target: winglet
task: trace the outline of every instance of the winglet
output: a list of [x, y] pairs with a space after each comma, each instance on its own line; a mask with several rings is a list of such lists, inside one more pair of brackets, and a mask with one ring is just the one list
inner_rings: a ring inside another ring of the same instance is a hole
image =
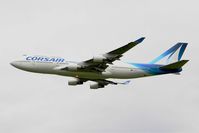
[[133, 42], [137, 44], [138, 44], [142, 42], [145, 38], [146, 37], [142, 37], [137, 40]]

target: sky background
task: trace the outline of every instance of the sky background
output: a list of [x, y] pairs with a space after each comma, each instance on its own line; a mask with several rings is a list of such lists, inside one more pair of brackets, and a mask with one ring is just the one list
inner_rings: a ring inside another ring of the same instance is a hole
[[[0, 55], [1, 59], [0, 72], [0, 132], [5, 133], [82, 133], [152, 133], [156, 132], [161, 133], [199, 133], [199, 89], [198, 76], [199, 60], [198, 62], [199, 52], [198, 36], [199, 34], [199, 9], [197, 0], [106, 0], [28, 0], [0, 0]], [[178, 42], [188, 42], [189, 44], [183, 58], [191, 60], [185, 67], [181, 75], [167, 75], [147, 78], [135, 79], [128, 86], [108, 86], [104, 89], [93, 90], [89, 89], [89, 84], [73, 87], [67, 85], [68, 78], [54, 75], [45, 75], [25, 72], [12, 67], [9, 63], [13, 61], [22, 59], [24, 54], [33, 55], [37, 55], [56, 56], [63, 57], [67, 60], [81, 61], [91, 58], [95, 55], [107, 52], [137, 39], [143, 36], [147, 37], [142, 43], [126, 53], [122, 60], [136, 62], [148, 62]]]

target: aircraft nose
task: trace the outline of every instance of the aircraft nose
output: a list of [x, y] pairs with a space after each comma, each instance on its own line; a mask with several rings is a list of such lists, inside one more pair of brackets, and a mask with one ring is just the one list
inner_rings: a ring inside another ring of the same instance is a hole
[[20, 63], [18, 61], [14, 61], [9, 64], [15, 67], [18, 68], [20, 67]]
[[15, 62], [11, 62], [10, 65], [15, 66]]
[[21, 61], [14, 61], [9, 64], [15, 67], [15, 68], [23, 70], [28, 71], [32, 70], [32, 66], [29, 62]]

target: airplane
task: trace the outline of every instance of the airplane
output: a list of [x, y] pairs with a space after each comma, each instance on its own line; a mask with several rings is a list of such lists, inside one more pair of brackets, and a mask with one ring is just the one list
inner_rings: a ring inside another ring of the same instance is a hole
[[[129, 43], [121, 47], [101, 55], [95, 56], [92, 58], [81, 62], [67, 61], [63, 58], [55, 57], [35, 56], [25, 55], [24, 60], [16, 61], [9, 63], [13, 66], [19, 69], [30, 72], [48, 74], [52, 74], [71, 77], [74, 79], [68, 81], [68, 85], [74, 86], [83, 84], [83, 83], [91, 80], [90, 89], [94, 89], [103, 88], [110, 84], [114, 85], [121, 84], [125, 85], [129, 83], [130, 80], [123, 82], [116, 82], [111, 80], [116, 79], [129, 79], [145, 77], [167, 74], [178, 74], [182, 71], [182, 67], [190, 60], [181, 60], [183, 54], [186, 48], [188, 43], [179, 42], [175, 45], [159, 56], [150, 62], [148, 63], [140, 63], [124, 62], [119, 59], [123, 56], [123, 54], [143, 41], [146, 37], [142, 37], [137, 40]], [[126, 65], [118, 65], [114, 62], [121, 62]], [[165, 59], [165, 63], [157, 63], [164, 60]]]

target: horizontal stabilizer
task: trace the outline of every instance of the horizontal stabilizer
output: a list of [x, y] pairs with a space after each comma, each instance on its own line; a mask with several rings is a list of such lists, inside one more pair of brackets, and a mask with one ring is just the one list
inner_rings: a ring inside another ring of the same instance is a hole
[[171, 64], [160, 67], [161, 70], [174, 70], [181, 69], [183, 65], [184, 65], [190, 60], [182, 60]]
[[126, 85], [130, 83], [130, 80], [120, 83], [117, 84], [119, 84]]

